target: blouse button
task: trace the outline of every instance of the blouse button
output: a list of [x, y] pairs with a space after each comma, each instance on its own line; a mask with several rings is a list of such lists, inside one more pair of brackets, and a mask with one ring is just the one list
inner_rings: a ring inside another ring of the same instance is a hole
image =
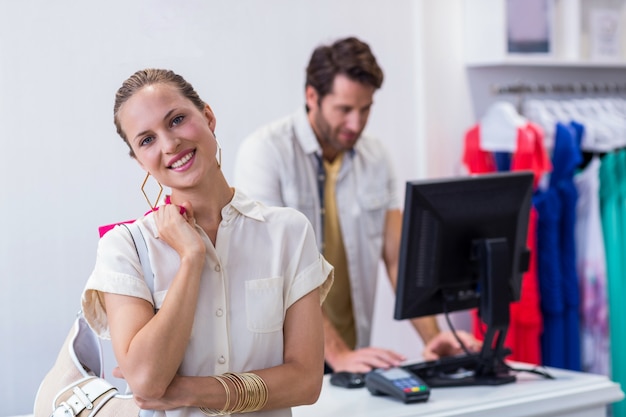
[[222, 317], [223, 315], [223, 310], [220, 308], [219, 307], [216, 311], [216, 316], [218, 317]]
[[224, 356], [220, 356], [218, 360], [219, 365], [220, 364], [224, 364], [226, 362], [226, 358], [225, 360]]
[[221, 268], [219, 264], [216, 264], [214, 268], [214, 269], [216, 272], [220, 272]]

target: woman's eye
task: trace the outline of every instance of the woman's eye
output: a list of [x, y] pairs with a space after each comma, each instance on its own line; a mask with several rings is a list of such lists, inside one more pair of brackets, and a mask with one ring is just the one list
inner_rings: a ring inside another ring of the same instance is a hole
[[143, 146], [148, 144], [150, 143], [155, 139], [151, 136], [150, 136], [143, 138], [140, 142], [140, 146]]
[[179, 124], [183, 121], [184, 117], [185, 116], [181, 116], [183, 115], [175, 117], [172, 121], [172, 125], [175, 126]]

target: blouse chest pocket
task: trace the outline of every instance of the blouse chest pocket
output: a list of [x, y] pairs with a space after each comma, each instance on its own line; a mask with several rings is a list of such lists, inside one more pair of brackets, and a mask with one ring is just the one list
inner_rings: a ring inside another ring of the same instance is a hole
[[274, 277], [263, 279], [246, 281], [245, 285], [246, 293], [246, 304], [247, 326], [250, 331], [260, 333], [267, 333], [282, 330], [283, 324], [283, 277]]

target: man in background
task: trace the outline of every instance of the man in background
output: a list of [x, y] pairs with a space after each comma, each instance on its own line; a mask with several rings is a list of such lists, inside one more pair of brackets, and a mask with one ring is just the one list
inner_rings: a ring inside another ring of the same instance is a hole
[[[363, 133], [373, 104], [374, 92], [382, 86], [383, 73], [368, 45], [356, 38], [350, 37], [314, 49], [306, 71], [305, 106], [291, 115], [260, 128], [244, 140], [238, 152], [234, 183], [251, 197], [269, 205], [294, 207], [306, 215], [313, 225], [321, 252], [335, 268], [335, 282], [323, 306], [325, 318], [325, 357], [328, 371], [366, 372], [374, 368], [385, 368], [399, 365], [406, 359], [392, 350], [369, 346], [370, 340], [379, 260], [383, 259], [388, 277], [395, 289], [398, 265], [402, 216], [392, 164], [382, 144], [376, 139]], [[424, 317], [411, 320], [425, 344], [423, 355], [426, 360], [464, 352], [452, 332], [441, 332], [434, 317]], [[481, 345], [467, 332], [457, 332], [466, 347], [474, 351]]]

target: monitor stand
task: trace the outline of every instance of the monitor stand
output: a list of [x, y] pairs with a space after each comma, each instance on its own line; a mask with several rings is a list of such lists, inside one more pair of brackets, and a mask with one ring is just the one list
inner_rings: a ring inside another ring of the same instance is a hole
[[491, 376], [484, 375], [480, 376], [476, 376], [472, 371], [460, 371], [455, 374], [448, 374], [426, 378], [422, 378], [430, 388], [445, 387], [480, 386], [495, 386], [515, 382], [516, 378], [514, 375], [507, 375], [507, 374]]
[[516, 377], [510, 374], [509, 370], [504, 361], [505, 357], [511, 353], [504, 345], [505, 337], [509, 326], [510, 316], [509, 308], [511, 291], [507, 277], [511, 272], [507, 271], [508, 243], [505, 238], [495, 238], [493, 239], [480, 239], [473, 242], [473, 253], [478, 265], [480, 288], [480, 299], [479, 316], [487, 327], [481, 351], [475, 359], [475, 366], [470, 375], [459, 379], [458, 384], [465, 385], [499, 385], [514, 382]]
[[500, 385], [514, 382], [517, 378], [513, 375], [509, 374], [508, 369], [504, 363], [504, 357], [510, 353], [510, 350], [505, 348], [502, 352], [502, 358], [492, 362], [481, 360], [481, 353], [474, 353], [467, 355], [461, 355], [449, 357], [443, 357], [437, 360], [408, 364], [403, 367], [414, 373], [424, 380], [431, 387], [451, 387], [481, 385]]
[[481, 239], [473, 242], [473, 253], [474, 259], [477, 263], [480, 282], [480, 300], [479, 315], [487, 328], [480, 353], [450, 357], [443, 357], [438, 360], [411, 365], [405, 367], [419, 376], [431, 387], [479, 385], [498, 385], [515, 382], [516, 377], [510, 373], [508, 367], [503, 360], [512, 352], [503, 346], [510, 321], [509, 305], [510, 301], [510, 290], [508, 280], [503, 278], [508, 276], [507, 266], [508, 246], [506, 239], [500, 238], [493, 239]]
[[510, 321], [510, 301], [513, 295], [508, 278], [511, 272], [507, 270], [507, 264], [506, 260], [509, 255], [507, 239], [502, 238], [481, 239], [474, 242], [474, 254], [478, 260], [480, 283], [481, 285], [479, 315], [487, 327], [481, 351], [477, 360], [477, 366], [474, 372], [475, 383], [483, 385], [498, 385], [516, 381], [515, 375], [509, 375], [509, 369], [503, 360], [512, 352], [503, 346]]

